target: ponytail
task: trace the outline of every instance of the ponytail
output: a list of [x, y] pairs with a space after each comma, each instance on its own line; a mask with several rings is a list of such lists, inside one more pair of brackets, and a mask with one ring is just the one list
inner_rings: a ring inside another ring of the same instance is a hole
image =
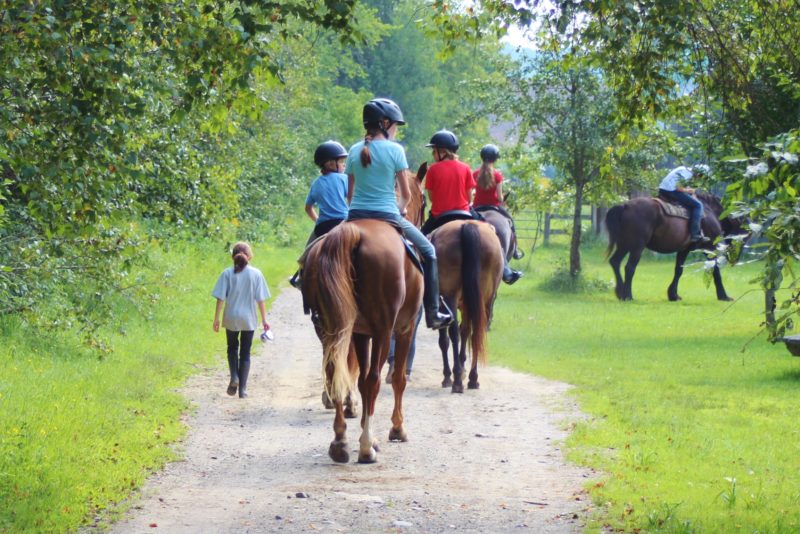
[[244, 242], [237, 242], [232, 249], [232, 255], [234, 266], [234, 273], [239, 273], [247, 266], [252, 258], [252, 251], [249, 245]]
[[363, 167], [369, 167], [372, 161], [368, 143], [372, 140], [372, 136], [371, 132], [365, 135], [364, 140], [364, 145], [360, 154], [360, 160]]
[[494, 169], [493, 162], [483, 161], [477, 176], [477, 185], [482, 190], [491, 190], [495, 185]]

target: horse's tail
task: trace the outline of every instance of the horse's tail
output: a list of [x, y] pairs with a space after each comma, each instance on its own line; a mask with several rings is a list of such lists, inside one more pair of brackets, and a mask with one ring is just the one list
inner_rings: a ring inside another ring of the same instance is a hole
[[464, 224], [461, 228], [460, 236], [462, 255], [462, 266], [461, 270], [463, 287], [462, 294], [466, 313], [462, 314], [462, 325], [466, 325], [468, 330], [473, 358], [478, 358], [478, 362], [482, 364], [486, 362], [485, 348], [487, 324], [486, 309], [480, 283], [481, 275], [481, 239], [479, 228], [474, 224]]
[[606, 258], [610, 257], [617, 245], [620, 236], [621, 228], [621, 221], [625, 206], [623, 205], [615, 205], [607, 212], [605, 222], [609, 240], [609, 244], [606, 253]]
[[357, 304], [355, 296], [353, 254], [361, 239], [360, 229], [352, 224], [343, 223], [327, 234], [321, 245], [317, 271], [318, 311], [323, 349], [323, 373], [328, 369], [333, 369], [329, 380], [325, 380], [326, 392], [333, 401], [343, 401], [352, 386], [352, 379], [348, 366], [348, 357], [353, 329], [357, 314]]

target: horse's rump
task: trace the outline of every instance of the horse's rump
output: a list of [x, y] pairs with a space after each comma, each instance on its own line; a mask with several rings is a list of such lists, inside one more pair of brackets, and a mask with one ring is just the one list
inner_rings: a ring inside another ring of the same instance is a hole
[[[340, 224], [310, 248], [304, 265], [303, 290], [305, 301], [314, 314], [315, 325], [323, 346], [323, 370], [330, 367], [334, 370], [328, 393], [331, 399], [340, 401], [349, 390], [352, 382], [346, 363], [353, 332], [370, 336], [382, 332], [391, 332], [393, 327], [407, 332], [409, 323], [413, 326], [421, 296], [421, 275], [407, 254], [401, 236], [393, 226], [384, 221], [365, 219]], [[409, 289], [413, 291], [416, 299], [405, 299]]]
[[461, 313], [461, 323], [464, 333], [468, 335], [473, 356], [483, 363], [485, 362], [485, 338], [493, 304], [502, 275], [503, 263], [502, 253], [493, 227], [487, 223], [475, 221], [453, 221], [439, 228], [431, 237], [436, 249], [439, 263], [440, 293], [457, 304]]

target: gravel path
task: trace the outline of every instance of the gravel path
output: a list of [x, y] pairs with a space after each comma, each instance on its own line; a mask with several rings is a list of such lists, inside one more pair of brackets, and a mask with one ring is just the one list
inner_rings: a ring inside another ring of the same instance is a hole
[[[221, 335], [219, 365], [190, 380], [183, 392], [198, 408], [186, 423], [192, 428], [180, 451], [186, 456], [149, 480], [131, 511], [111, 529], [114, 533], [193, 532], [506, 532], [520, 529], [531, 532], [580, 532], [589, 500], [582, 489], [593, 473], [566, 463], [560, 448], [570, 421], [581, 416], [566, 393], [570, 386], [490, 366], [479, 370], [481, 389], [455, 396], [441, 386], [441, 360], [435, 332], [419, 331], [414, 371], [404, 397], [405, 419], [409, 442], [389, 443], [392, 386], [384, 385], [378, 399], [375, 419], [381, 447], [376, 465], [334, 464], [326, 454], [332, 435], [333, 412], [321, 407], [321, 348], [308, 317], [303, 315], [299, 291], [284, 289], [268, 314], [277, 339], [255, 347], [247, 400], [226, 396], [227, 374]], [[348, 421], [348, 437], [356, 459], [359, 429], [357, 419]]]

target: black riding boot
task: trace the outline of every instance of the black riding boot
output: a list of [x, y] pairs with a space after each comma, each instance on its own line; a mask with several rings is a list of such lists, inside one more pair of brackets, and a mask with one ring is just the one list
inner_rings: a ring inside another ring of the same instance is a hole
[[239, 397], [244, 398], [248, 396], [246, 390], [247, 382], [249, 374], [250, 366], [250, 361], [246, 360], [241, 362], [239, 368]]
[[228, 355], [228, 359], [230, 374], [230, 381], [227, 390], [227, 394], [231, 396], [235, 395], [237, 391], [239, 384], [238, 368], [237, 361], [238, 359], [236, 354], [232, 355]]
[[289, 282], [293, 287], [298, 289], [302, 289], [301, 272], [299, 268], [290, 279]]
[[439, 290], [438, 271], [437, 260], [432, 260], [428, 259], [425, 264], [424, 273], [424, 286], [423, 303], [427, 327], [438, 330], [447, 327], [452, 323], [453, 317], [452, 313], [444, 302], [440, 299]]

